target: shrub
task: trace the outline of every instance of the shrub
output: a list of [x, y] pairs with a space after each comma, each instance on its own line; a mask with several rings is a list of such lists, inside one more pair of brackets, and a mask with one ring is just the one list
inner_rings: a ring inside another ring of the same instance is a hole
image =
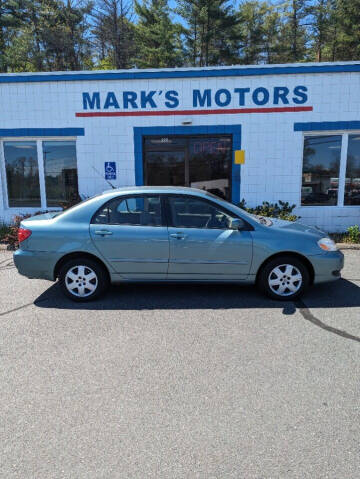
[[5, 242], [5, 238], [8, 234], [10, 230], [10, 227], [5, 222], [1, 221], [0, 224], [0, 243], [1, 243]]
[[[13, 250], [18, 249], [18, 230], [20, 226], [21, 221], [33, 216], [46, 213], [48, 211], [39, 211], [33, 214], [21, 215], [14, 216], [12, 224], [8, 225], [3, 225], [4, 231], [3, 236], [1, 236], [2, 227], [0, 224], [0, 242], [2, 241], [8, 244], [8, 249]], [[81, 195], [76, 194], [67, 201], [60, 204], [63, 210], [65, 210], [73, 206], [87, 198], [79, 196]]]
[[37, 212], [33, 215], [29, 214], [25, 215], [18, 215], [14, 216], [12, 224], [8, 226], [8, 231], [6, 235], [5, 233], [4, 240], [8, 245], [7, 248], [10, 250], [14, 250], [18, 248], [19, 244], [18, 243], [18, 232], [20, 225], [21, 221], [22, 221], [32, 216], [33, 216], [45, 213], [45, 212], [40, 211], [38, 212]]
[[239, 207], [252, 214], [265, 217], [271, 217], [278, 218], [284, 220], [291, 221], [295, 221], [301, 217], [291, 213], [296, 206], [297, 205], [291, 205], [287, 202], [279, 201], [279, 203], [270, 203], [265, 201], [260, 205], [253, 208], [246, 207], [246, 203], [244, 199], [238, 204]]
[[360, 230], [359, 225], [353, 225], [355, 226], [350, 226], [347, 230], [347, 240], [352, 243], [360, 243]]
[[9, 229], [8, 233], [5, 235], [4, 240], [8, 245], [8, 249], [13, 250], [14, 250], [18, 248], [18, 230], [20, 226], [21, 221], [31, 216], [32, 215], [16, 215], [13, 219], [13, 220], [12, 224], [8, 227]]

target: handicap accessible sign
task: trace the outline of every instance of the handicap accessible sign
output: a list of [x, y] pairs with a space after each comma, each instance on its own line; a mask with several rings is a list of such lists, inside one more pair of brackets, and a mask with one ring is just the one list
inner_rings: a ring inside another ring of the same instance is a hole
[[108, 180], [116, 180], [116, 163], [114, 162], [105, 162], [104, 166], [105, 168], [105, 179]]

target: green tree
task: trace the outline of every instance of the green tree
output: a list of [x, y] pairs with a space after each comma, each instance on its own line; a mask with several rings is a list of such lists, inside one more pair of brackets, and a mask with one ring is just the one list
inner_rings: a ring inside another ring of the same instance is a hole
[[280, 28], [281, 45], [279, 51], [279, 60], [282, 62], [295, 62], [304, 61], [308, 50], [307, 48], [307, 44], [309, 40], [308, 33], [308, 0], [287, 0], [284, 4], [283, 17], [282, 24]]
[[242, 63], [249, 64], [255, 64], [259, 63], [263, 60], [264, 42], [264, 31], [263, 26], [264, 14], [268, 7], [266, 3], [255, 0], [251, 0], [240, 4], [239, 10], [239, 14], [241, 22], [239, 26], [242, 40], [240, 54]]
[[281, 61], [280, 56], [281, 45], [280, 30], [282, 21], [281, 16], [277, 7], [272, 5], [268, 5], [267, 11], [265, 13], [263, 19], [263, 29], [264, 51], [264, 61], [267, 63], [278, 63]]
[[241, 46], [240, 52], [241, 58], [241, 62], [247, 64], [254, 64], [268, 62], [273, 62], [276, 57], [279, 40], [279, 36], [278, 32], [280, 24], [280, 17], [276, 8], [265, 1], [252, 0], [248, 0], [240, 4], [239, 9]]
[[85, 68], [85, 56], [90, 55], [90, 46], [86, 36], [87, 26], [86, 18], [91, 9], [91, 3], [85, 3], [81, 5], [69, 0], [65, 4], [60, 0], [22, 0], [18, 2], [16, 12], [17, 26], [8, 33], [11, 39], [4, 54], [10, 71], [29, 71], [73, 70]]
[[310, 18], [310, 47], [309, 58], [315, 61], [321, 62], [322, 61], [331, 61], [332, 57], [332, 47], [334, 40], [334, 33], [336, 39], [336, 26], [335, 17], [334, 0], [317, 0], [308, 7]]
[[360, 60], [360, 0], [337, 0], [336, 5], [336, 11], [337, 33], [336, 37], [337, 41], [335, 57], [336, 60]]
[[138, 22], [135, 27], [136, 52], [135, 62], [137, 67], [142, 68], [150, 68], [172, 67], [181, 66], [183, 61], [180, 35], [182, 31], [181, 26], [172, 22], [170, 15], [170, 11], [167, 0], [145, 0], [141, 3], [135, 0], [135, 11], [138, 17]]
[[239, 26], [241, 39], [240, 56], [240, 62], [246, 64], [273, 63], [281, 61], [281, 40], [279, 32], [281, 27], [281, 16], [277, 7], [265, 1], [251, 0], [247, 0], [239, 5], [239, 14], [240, 22]]
[[94, 39], [94, 43], [99, 64], [112, 68], [123, 69], [133, 66], [132, 62], [135, 52], [135, 28], [132, 20], [133, 18], [132, 5], [128, 0], [98, 0], [93, 12], [94, 26], [92, 32]]
[[238, 25], [240, 20], [233, 8], [232, 3], [227, 0], [178, 0], [177, 13], [182, 16], [187, 24], [184, 33], [185, 46], [187, 62], [194, 66], [222, 65], [238, 63], [239, 34]]
[[8, 50], [16, 37], [15, 33], [22, 23], [22, 21], [20, 13], [23, 6], [22, 1], [14, 0], [0, 0], [0, 72], [8, 72], [10, 68]]

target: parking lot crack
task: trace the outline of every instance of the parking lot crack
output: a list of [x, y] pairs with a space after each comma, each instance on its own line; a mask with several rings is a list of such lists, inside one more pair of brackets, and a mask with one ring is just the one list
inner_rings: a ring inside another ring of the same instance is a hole
[[22, 309], [24, 309], [32, 305], [36, 304], [40, 302], [46, 301], [49, 298], [42, 298], [44, 299], [37, 300], [36, 303], [33, 301], [31, 302], [9, 310], [2, 312], [0, 312], [0, 317], [18, 311]]

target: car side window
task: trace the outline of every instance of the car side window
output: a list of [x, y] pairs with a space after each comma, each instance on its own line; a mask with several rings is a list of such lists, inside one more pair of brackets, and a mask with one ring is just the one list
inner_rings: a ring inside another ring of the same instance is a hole
[[92, 223], [99, 224], [126, 225], [141, 226], [162, 226], [161, 200], [159, 196], [136, 196], [132, 197], [122, 197], [116, 198], [107, 203], [104, 207], [99, 209], [94, 218]]
[[191, 197], [182, 197], [169, 197], [169, 204], [173, 226], [181, 228], [193, 228], [216, 229], [226, 229], [230, 228], [233, 217], [226, 213], [222, 210], [212, 205], [208, 202], [203, 200]]

